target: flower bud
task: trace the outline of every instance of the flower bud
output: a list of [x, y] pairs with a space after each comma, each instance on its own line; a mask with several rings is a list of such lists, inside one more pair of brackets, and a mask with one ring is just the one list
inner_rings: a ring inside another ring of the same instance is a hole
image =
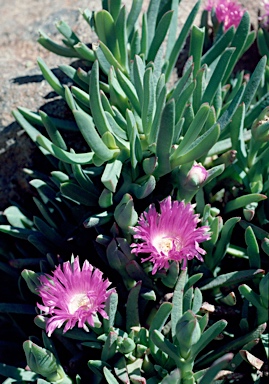
[[184, 183], [185, 188], [189, 190], [195, 190], [199, 188], [205, 181], [207, 179], [208, 173], [206, 169], [201, 165], [200, 164], [196, 164], [195, 166], [194, 164], [188, 173], [186, 179]]
[[127, 354], [133, 351], [136, 347], [136, 345], [132, 339], [128, 338], [123, 338], [122, 342], [120, 344], [118, 349], [120, 353], [125, 354]]
[[192, 311], [188, 310], [190, 311], [185, 312], [178, 322], [176, 326], [176, 336], [179, 343], [179, 347], [181, 356], [186, 359], [189, 357], [191, 346], [197, 343], [201, 336], [201, 330], [199, 324], [195, 315]]
[[116, 206], [114, 216], [117, 223], [123, 230], [128, 231], [130, 226], [134, 226], [137, 222], [138, 218], [137, 212], [135, 211], [132, 196], [128, 194], [125, 194], [119, 204]]
[[71, 380], [67, 377], [62, 367], [58, 363], [54, 355], [49, 351], [44, 348], [40, 347], [29, 340], [28, 340], [23, 343], [23, 347], [26, 357], [27, 363], [29, 367], [32, 371], [45, 377], [48, 381], [52, 383], [71, 384]]

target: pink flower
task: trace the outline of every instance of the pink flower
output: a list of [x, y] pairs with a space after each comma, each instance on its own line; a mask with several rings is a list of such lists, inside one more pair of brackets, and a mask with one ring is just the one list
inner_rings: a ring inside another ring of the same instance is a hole
[[47, 320], [46, 329], [48, 336], [51, 336], [52, 332], [66, 323], [63, 332], [67, 331], [75, 326], [78, 321], [78, 328], [83, 328], [88, 331], [87, 323], [94, 327], [94, 318], [98, 311], [103, 318], [109, 318], [104, 310], [106, 300], [115, 289], [106, 290], [111, 284], [108, 279], [102, 280], [102, 273], [99, 269], [95, 269], [86, 259], [81, 270], [78, 256], [72, 262], [64, 262], [61, 268], [60, 264], [53, 273], [53, 276], [49, 275], [44, 275], [40, 276], [40, 281], [41, 285], [37, 290], [42, 299], [44, 305], [37, 303], [38, 308], [45, 312], [45, 315], [53, 315]]
[[236, 28], [238, 26], [245, 11], [243, 7], [235, 0], [208, 0], [206, 4], [205, 9], [209, 11], [214, 7], [215, 9], [217, 19], [219, 23], [223, 22], [225, 30], [229, 29], [233, 24]]
[[199, 214], [194, 214], [193, 207], [190, 203], [186, 204], [178, 201], [172, 201], [170, 196], [160, 203], [160, 213], [157, 212], [154, 205], [150, 205], [148, 212], [143, 212], [138, 221], [138, 225], [134, 229], [135, 233], [134, 238], [141, 240], [141, 243], [135, 243], [131, 244], [133, 253], [150, 253], [149, 257], [142, 259], [142, 262], [149, 260], [153, 263], [152, 275], [156, 273], [158, 269], [169, 268], [169, 260], [183, 261], [182, 268], [186, 268], [187, 261], [196, 257], [201, 261], [203, 261], [202, 255], [206, 253], [203, 249], [199, 247], [199, 243], [210, 239], [210, 234], [208, 233], [209, 227], [205, 226], [197, 228]]
[[205, 5], [204, 9], [208, 11], [211, 11], [212, 9], [215, 5], [216, 0], [207, 0], [206, 4]]

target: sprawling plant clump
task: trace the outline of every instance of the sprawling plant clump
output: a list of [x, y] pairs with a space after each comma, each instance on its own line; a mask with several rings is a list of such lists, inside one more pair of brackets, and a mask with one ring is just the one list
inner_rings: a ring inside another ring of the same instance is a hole
[[[214, 3], [203, 11], [200, 28], [193, 24], [200, 5], [198, 0], [178, 35], [177, 28], [178, 0], [150, 0], [147, 12], [140, 17], [143, 0], [133, 0], [129, 14], [119, 0], [102, 0], [103, 10], [93, 13], [87, 9], [81, 13], [97, 37], [92, 44], [84, 44], [65, 22], [59, 22], [56, 27], [63, 36], [62, 46], [40, 31], [39, 43], [56, 54], [81, 60], [81, 68], [63, 65], [59, 68], [70, 78], [72, 86], [63, 85], [40, 58], [38, 63], [44, 77], [56, 93], [64, 99], [73, 116], [66, 121], [21, 107], [13, 115], [42, 152], [49, 171], [26, 170], [35, 191], [34, 207], [9, 206], [1, 216], [1, 270], [4, 274], [4, 303], [0, 304], [2, 325], [0, 349], [25, 350], [17, 362], [4, 361], [0, 368], [4, 383], [161, 383], [204, 384], [240, 381], [260, 383], [266, 379], [266, 357], [268, 353], [268, 290], [269, 220], [267, 195], [269, 187], [268, 169], [269, 159], [269, 78], [267, 33], [265, 25], [258, 31], [257, 42], [262, 55], [253, 72], [237, 71], [238, 62], [256, 40], [256, 32], [251, 30], [248, 12], [239, 8], [236, 21], [219, 18]], [[187, 58], [176, 81], [170, 80], [176, 64], [187, 52]]]

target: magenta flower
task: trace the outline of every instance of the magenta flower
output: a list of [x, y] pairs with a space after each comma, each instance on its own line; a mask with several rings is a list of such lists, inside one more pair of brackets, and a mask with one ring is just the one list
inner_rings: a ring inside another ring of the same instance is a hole
[[78, 256], [71, 262], [64, 262], [62, 267], [59, 265], [53, 273], [53, 276], [49, 275], [44, 275], [40, 276], [40, 285], [38, 292], [42, 299], [44, 305], [37, 303], [38, 308], [44, 311], [45, 315], [53, 315], [47, 320], [46, 329], [49, 337], [56, 328], [60, 328], [65, 322], [64, 333], [75, 326], [78, 321], [78, 328], [83, 328], [88, 331], [87, 323], [94, 327], [94, 318], [97, 313], [107, 319], [107, 314], [104, 310], [106, 300], [115, 289], [106, 290], [111, 284], [108, 279], [102, 280], [102, 273], [99, 269], [95, 269], [86, 259], [81, 270]]
[[203, 242], [210, 239], [209, 226], [196, 227], [199, 221], [199, 215], [194, 213], [193, 207], [190, 203], [186, 204], [178, 201], [172, 201], [170, 196], [160, 203], [160, 213], [157, 212], [154, 205], [150, 205], [148, 212], [143, 212], [138, 221], [138, 225], [134, 229], [135, 233], [134, 238], [141, 240], [141, 243], [135, 243], [131, 244], [133, 253], [148, 253], [151, 255], [146, 258], [142, 259], [142, 262], [149, 260], [153, 263], [153, 267], [152, 274], [154, 274], [160, 269], [169, 267], [169, 261], [174, 260], [182, 263], [182, 268], [186, 268], [187, 261], [196, 257], [201, 261], [203, 261], [202, 255], [206, 253], [203, 249], [199, 247], [199, 243]]
[[245, 11], [243, 7], [235, 0], [208, 0], [206, 4], [205, 9], [209, 11], [214, 7], [215, 9], [217, 19], [219, 23], [223, 22], [224, 26], [224, 30], [225, 30], [229, 29], [233, 24], [236, 28], [238, 26]]
[[208, 11], [211, 11], [212, 9], [215, 5], [216, 0], [207, 0], [206, 4], [205, 5], [204, 9]]

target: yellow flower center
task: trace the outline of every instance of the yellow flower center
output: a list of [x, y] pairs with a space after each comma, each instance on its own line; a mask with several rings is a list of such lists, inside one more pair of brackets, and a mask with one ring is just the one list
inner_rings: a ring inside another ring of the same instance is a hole
[[89, 309], [92, 307], [93, 303], [93, 299], [91, 299], [84, 293], [79, 293], [74, 295], [73, 295], [69, 303], [68, 307], [70, 314], [74, 314], [79, 308], [84, 307], [85, 310]]
[[179, 240], [179, 239], [171, 237], [159, 237], [152, 243], [159, 252], [163, 252], [166, 256], [168, 256], [170, 249], [171, 251], [174, 247], [178, 252], [181, 248], [181, 243]]

